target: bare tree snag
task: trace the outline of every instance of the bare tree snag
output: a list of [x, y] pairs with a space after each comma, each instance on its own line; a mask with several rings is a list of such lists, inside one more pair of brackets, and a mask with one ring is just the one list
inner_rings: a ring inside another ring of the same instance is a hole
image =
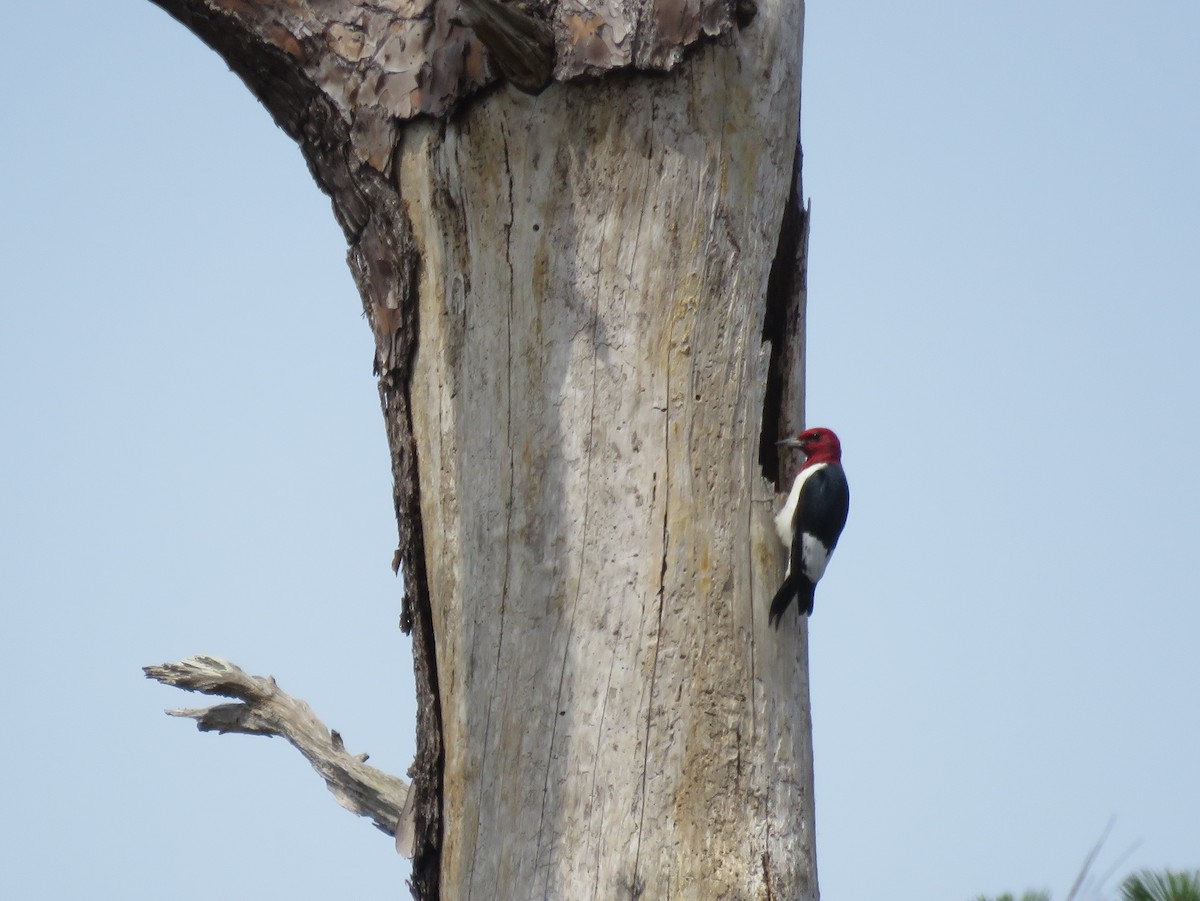
[[154, 0], [218, 51], [299, 144], [348, 237], [350, 263], [376, 340], [375, 362], [392, 456], [406, 595], [402, 623], [411, 629], [419, 698], [413, 889], [418, 898], [816, 898], [806, 626], [769, 631], [766, 609], [785, 565], [772, 525], [779, 465], [771, 441], [802, 421], [805, 213], [800, 203], [798, 123], [803, 3], [787, 0], [533, 0], [529, 2], [396, 0]]

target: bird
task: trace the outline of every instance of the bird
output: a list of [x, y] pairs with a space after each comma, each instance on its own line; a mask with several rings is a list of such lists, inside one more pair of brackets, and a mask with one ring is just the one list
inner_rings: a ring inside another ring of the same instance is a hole
[[797, 448], [805, 455], [783, 507], [775, 518], [776, 529], [784, 545], [789, 548], [787, 573], [770, 606], [769, 621], [777, 630], [782, 617], [794, 599], [798, 599], [799, 614], [808, 615], [813, 612], [815, 587], [823, 575], [847, 520], [849, 505], [849, 487], [841, 461], [841, 444], [835, 433], [828, 429], [819, 427], [805, 430], [794, 437], [777, 442], [778, 446]]

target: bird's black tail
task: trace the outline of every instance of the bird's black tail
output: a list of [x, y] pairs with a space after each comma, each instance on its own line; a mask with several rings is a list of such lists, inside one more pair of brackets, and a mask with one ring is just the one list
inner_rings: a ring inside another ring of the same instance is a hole
[[798, 607], [800, 615], [808, 615], [812, 613], [815, 599], [815, 585], [798, 573], [793, 571], [785, 580], [774, 597], [770, 606], [769, 623], [778, 629], [782, 617], [795, 597], [799, 599]]

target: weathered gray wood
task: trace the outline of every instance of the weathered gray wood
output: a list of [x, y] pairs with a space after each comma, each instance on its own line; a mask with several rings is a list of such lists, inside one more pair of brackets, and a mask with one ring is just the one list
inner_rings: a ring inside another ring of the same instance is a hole
[[339, 804], [357, 815], [369, 817], [380, 831], [395, 836], [409, 796], [409, 783], [366, 764], [368, 754], [350, 755], [339, 733], [326, 727], [306, 703], [283, 692], [272, 677], [253, 676], [226, 660], [201, 654], [182, 661], [142, 668], [148, 678], [182, 689], [237, 699], [238, 703], [224, 704], [198, 709], [168, 709], [169, 715], [195, 719], [200, 731], [281, 737], [295, 747], [321, 776]]
[[799, 11], [779, 6], [774, 23], [744, 32], [737, 44], [706, 47], [671, 80], [640, 79], [550, 89], [533, 100], [511, 91], [487, 99], [449, 123], [410, 127], [399, 158], [399, 182], [423, 264], [413, 404], [445, 740], [443, 886], [447, 897], [607, 898], [622, 890], [655, 898], [744, 897], [814, 898], [810, 757], [804, 634], [768, 632], [765, 612], [783, 567], [770, 521], [775, 497], [758, 464], [768, 350], [762, 343], [764, 297], [791, 182], [799, 81]]
[[551, 22], [558, 81], [624, 66], [673, 72], [555, 83], [534, 97], [503, 86], [464, 104], [463, 98], [495, 78], [474, 36], [453, 31], [456, 13], [421, 0], [156, 0], [220, 52], [299, 144], [348, 237], [351, 265], [376, 342], [376, 366], [392, 457], [407, 599], [402, 621], [413, 632], [419, 703], [414, 783], [414, 891], [419, 898], [816, 898], [806, 629], [767, 630], [766, 609], [784, 566], [771, 523], [778, 464], [771, 441], [801, 423], [805, 217], [795, 187], [803, 4], [794, 0], [764, 0], [754, 16], [729, 0], [566, 0], [525, 4]]

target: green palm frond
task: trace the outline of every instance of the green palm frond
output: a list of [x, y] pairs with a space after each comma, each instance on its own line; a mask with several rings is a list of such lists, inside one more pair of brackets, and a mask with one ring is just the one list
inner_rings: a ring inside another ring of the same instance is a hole
[[1200, 870], [1188, 871], [1158, 871], [1144, 870], [1128, 876], [1121, 886], [1121, 901], [1200, 901]]

